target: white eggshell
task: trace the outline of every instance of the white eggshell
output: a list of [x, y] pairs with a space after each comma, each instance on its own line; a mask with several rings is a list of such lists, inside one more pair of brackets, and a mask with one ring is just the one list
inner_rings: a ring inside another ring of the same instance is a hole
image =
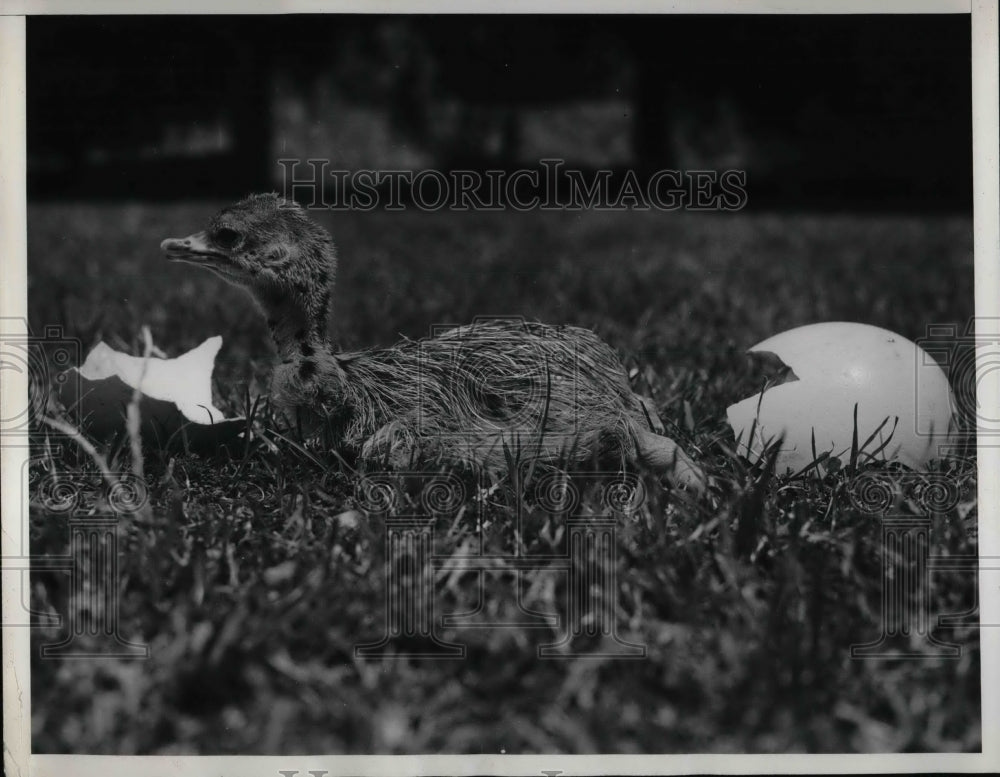
[[153, 358], [147, 359], [118, 352], [102, 342], [96, 345], [79, 369], [80, 375], [88, 381], [95, 381], [117, 376], [132, 389], [141, 386], [143, 394], [150, 398], [173, 402], [188, 420], [204, 424], [210, 424], [225, 418], [225, 414], [212, 404], [211, 378], [215, 360], [223, 341], [221, 336], [212, 336], [194, 349], [174, 359]]
[[[827, 453], [846, 464], [851, 456], [855, 404], [857, 408], [858, 443], [859, 447], [889, 419], [861, 453], [874, 454], [874, 460], [897, 461], [916, 470], [944, 454], [951, 437], [954, 401], [946, 374], [926, 352], [910, 340], [885, 329], [857, 323], [835, 322], [804, 326], [773, 336], [748, 350], [775, 354], [799, 379], [771, 387], [728, 408], [727, 417], [739, 442], [739, 453], [755, 461], [770, 441], [784, 438], [776, 461], [778, 473], [802, 471], [814, 461], [813, 434], [816, 455]], [[862, 462], [873, 460], [862, 455]]]
[[173, 359], [151, 358], [147, 360], [116, 351], [103, 342], [97, 344], [80, 367], [68, 369], [58, 384], [59, 397], [64, 406], [71, 409], [71, 417], [78, 417], [83, 429], [94, 438], [103, 439], [124, 429], [126, 408], [132, 401], [135, 389], [141, 388], [140, 416], [143, 437], [165, 445], [177, 440], [193, 447], [211, 448], [235, 440], [245, 429], [245, 419], [228, 419], [212, 402], [211, 380], [215, 359], [222, 345], [222, 337], [216, 336], [208, 339], [196, 348]]

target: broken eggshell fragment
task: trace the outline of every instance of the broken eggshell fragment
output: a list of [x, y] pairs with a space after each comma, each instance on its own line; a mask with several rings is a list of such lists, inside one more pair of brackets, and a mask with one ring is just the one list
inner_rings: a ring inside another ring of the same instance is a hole
[[212, 404], [211, 380], [215, 359], [222, 345], [222, 337], [216, 336], [208, 339], [196, 348], [173, 359], [136, 357], [116, 351], [104, 343], [98, 343], [79, 368], [71, 368], [66, 380], [60, 382], [59, 399], [80, 422], [84, 431], [96, 439], [106, 439], [125, 430], [126, 410], [137, 387], [141, 387], [142, 397], [140, 404], [141, 432], [145, 442], [161, 446], [202, 449], [223, 445], [239, 438], [246, 425], [243, 418], [226, 419], [223, 412]]
[[893, 332], [873, 326], [846, 322], [830, 322], [801, 327], [776, 335], [750, 348], [749, 353], [772, 354], [791, 370], [784, 381], [727, 408], [727, 417], [738, 442], [738, 453], [757, 462], [769, 444], [782, 440], [775, 464], [778, 474], [799, 473], [824, 454], [847, 465], [853, 445], [855, 405], [857, 409], [857, 441], [860, 464], [895, 460], [915, 470], [923, 470], [929, 461], [943, 456], [952, 440], [952, 421], [954, 402], [947, 376], [930, 355], [913, 342]]

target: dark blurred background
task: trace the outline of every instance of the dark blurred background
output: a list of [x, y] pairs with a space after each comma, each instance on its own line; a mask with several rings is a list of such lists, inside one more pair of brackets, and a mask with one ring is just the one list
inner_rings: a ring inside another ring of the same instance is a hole
[[450, 16], [289, 15], [280, 16], [28, 17], [28, 194], [32, 199], [232, 197], [281, 185], [279, 158], [329, 158], [331, 169], [529, 168], [552, 156], [582, 170], [743, 169], [748, 173], [749, 207], [968, 211], [971, 207], [970, 19], [969, 15], [821, 16]]

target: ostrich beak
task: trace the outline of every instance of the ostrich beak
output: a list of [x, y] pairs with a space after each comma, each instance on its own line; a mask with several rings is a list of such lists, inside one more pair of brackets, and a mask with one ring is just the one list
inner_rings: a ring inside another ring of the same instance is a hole
[[197, 264], [212, 263], [212, 260], [227, 259], [227, 255], [215, 249], [208, 241], [206, 233], [202, 231], [183, 238], [169, 238], [161, 242], [160, 248], [169, 260], [176, 261], [182, 261]]

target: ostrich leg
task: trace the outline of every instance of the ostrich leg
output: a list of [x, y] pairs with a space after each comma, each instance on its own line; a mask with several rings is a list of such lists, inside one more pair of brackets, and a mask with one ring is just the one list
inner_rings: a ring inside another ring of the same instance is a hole
[[662, 476], [696, 494], [702, 494], [706, 485], [705, 476], [702, 471], [672, 439], [641, 429], [636, 434], [637, 451], [640, 462], [650, 467]]

